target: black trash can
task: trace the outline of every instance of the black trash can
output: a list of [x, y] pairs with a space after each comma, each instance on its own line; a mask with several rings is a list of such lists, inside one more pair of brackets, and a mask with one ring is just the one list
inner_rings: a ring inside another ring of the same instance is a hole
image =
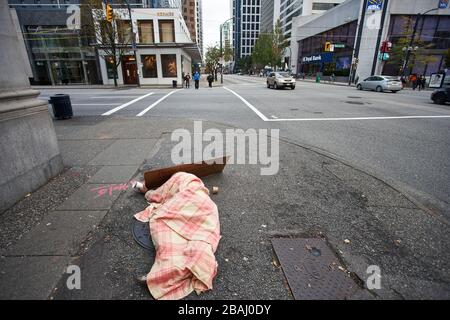
[[53, 111], [55, 119], [68, 119], [72, 118], [73, 114], [72, 106], [71, 105], [70, 96], [66, 94], [57, 94], [50, 97], [49, 103], [52, 104]]
[[172, 84], [173, 82], [173, 88], [177, 88], [177, 80], [173, 80]]

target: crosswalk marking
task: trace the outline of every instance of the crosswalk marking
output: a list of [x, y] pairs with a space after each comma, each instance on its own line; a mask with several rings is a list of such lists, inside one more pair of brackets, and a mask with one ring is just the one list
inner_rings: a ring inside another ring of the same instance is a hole
[[101, 115], [103, 116], [107, 116], [112, 114], [132, 104], [149, 96], [155, 94], [152, 92], [137, 98], [133, 100], [121, 105], [106, 112]]
[[161, 102], [174, 93], [181, 90], [182, 89], [180, 89], [169, 92], [167, 95], [166, 95], [161, 98], [151, 105], [138, 114], [137, 113], [137, 117], [141, 117], [142, 116], [150, 110], [156, 106]]

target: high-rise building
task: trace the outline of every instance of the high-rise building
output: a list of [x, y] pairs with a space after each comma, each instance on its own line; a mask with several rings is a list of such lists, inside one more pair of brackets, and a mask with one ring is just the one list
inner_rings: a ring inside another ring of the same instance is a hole
[[202, 0], [197, 0], [196, 12], [197, 16], [197, 42], [200, 49], [200, 51], [202, 54], [203, 55], [204, 46], [203, 45], [203, 19], [202, 4]]
[[261, 11], [261, 0], [232, 0], [233, 31], [233, 44], [235, 56], [235, 60], [237, 61], [245, 56], [251, 55], [253, 50], [254, 45], [260, 33]]
[[201, 12], [202, 8], [202, 4], [201, 0], [182, 0], [182, 12], [187, 26], [190, 32], [192, 41], [197, 43], [201, 52], [203, 52], [203, 43], [202, 20]]
[[264, 32], [272, 32], [275, 23], [277, 18], [279, 17], [280, 9], [280, 1], [282, 0], [262, 0], [261, 9], [261, 31]]
[[314, 14], [320, 14], [336, 6], [345, 1], [346, 0], [262, 0], [261, 26], [261, 30], [269, 32], [273, 31], [273, 27], [278, 20], [280, 20], [282, 30], [289, 42], [291, 40], [292, 19], [297, 16], [308, 16]]

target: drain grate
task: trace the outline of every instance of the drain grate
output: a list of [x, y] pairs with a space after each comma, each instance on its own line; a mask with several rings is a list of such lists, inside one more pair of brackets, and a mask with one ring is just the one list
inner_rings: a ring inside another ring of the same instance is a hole
[[279, 260], [293, 295], [296, 300], [342, 300], [350, 298], [359, 288], [346, 272], [339, 269], [340, 264], [337, 258], [331, 250], [322, 239], [279, 238], [274, 238], [272, 242], [275, 252]]
[[133, 224], [132, 230], [133, 236], [135, 240], [139, 245], [148, 250], [152, 250], [153, 246], [151, 239], [149, 227], [149, 223], [144, 223], [137, 220], [135, 220]]

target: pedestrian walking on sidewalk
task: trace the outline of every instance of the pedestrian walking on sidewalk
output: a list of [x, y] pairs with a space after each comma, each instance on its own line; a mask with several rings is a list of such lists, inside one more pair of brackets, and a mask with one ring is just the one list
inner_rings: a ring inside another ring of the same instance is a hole
[[420, 76], [420, 81], [419, 85], [423, 91], [425, 89], [426, 81], [426, 79], [424, 75]]
[[193, 78], [195, 83], [195, 89], [199, 89], [199, 87], [200, 75], [198, 71], [197, 70], [194, 74]]
[[207, 80], [210, 88], [212, 88], [212, 84], [214, 80], [214, 77], [211, 73], [209, 76], [208, 74]]
[[191, 77], [189, 73], [187, 75], [186, 74], [184, 79], [185, 81], [185, 88], [190, 88], [190, 81]]
[[412, 74], [410, 77], [410, 81], [412, 84], [413, 91], [414, 89], [415, 91], [418, 85], [418, 79], [416, 74]]

